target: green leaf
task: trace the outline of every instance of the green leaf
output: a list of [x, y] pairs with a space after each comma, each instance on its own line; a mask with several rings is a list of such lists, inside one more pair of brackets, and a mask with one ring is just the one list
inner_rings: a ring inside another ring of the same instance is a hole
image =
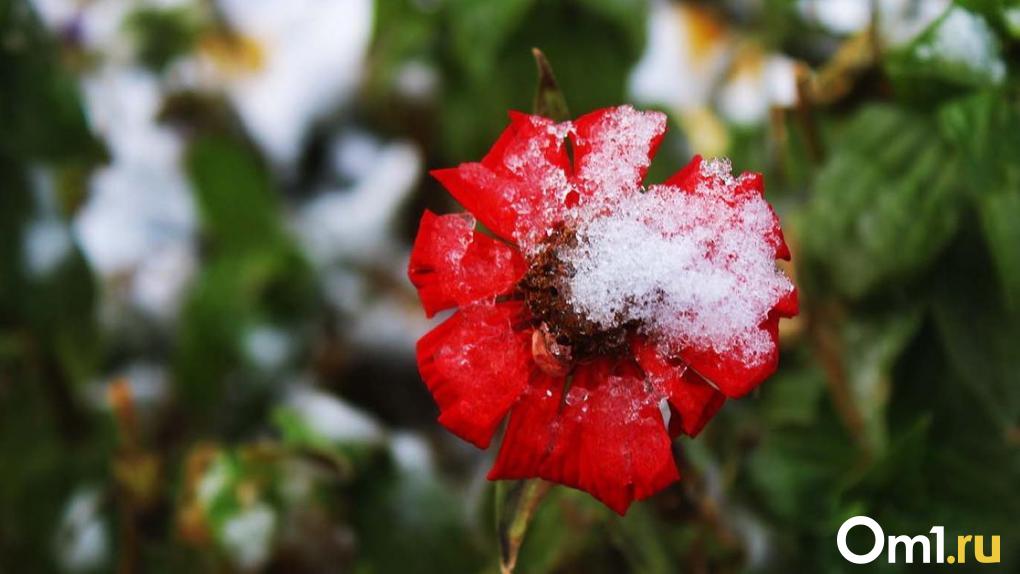
[[527, 12], [487, 62], [475, 64], [485, 73], [479, 76], [458, 68], [445, 74], [441, 102], [442, 146], [450, 164], [483, 155], [507, 123], [507, 110], [528, 110], [533, 106], [535, 66], [531, 50], [538, 47], [551, 62], [558, 64], [556, 79], [574, 113], [581, 114], [598, 108], [617, 105], [626, 99], [626, 83], [630, 68], [641, 52], [630, 46], [625, 28], [621, 22], [608, 19], [603, 13], [562, 1], [538, 3]]
[[43, 161], [83, 161], [91, 165], [106, 158], [106, 149], [92, 135], [83, 112], [74, 76], [60, 66], [59, 53], [51, 39], [41, 28], [27, 2], [18, 0], [4, 3], [0, 10], [0, 36], [6, 39], [0, 43], [0, 85], [5, 86], [0, 92], [0, 117], [4, 117], [4, 129], [0, 137], [0, 155]]
[[761, 444], [752, 454], [747, 465], [753, 490], [759, 494], [762, 506], [784, 525], [800, 529], [813, 528], [827, 521], [836, 504], [835, 487], [853, 466], [857, 453], [834, 413], [829, 410], [812, 425], [769, 428], [763, 435]]
[[986, 241], [992, 253], [1007, 302], [1014, 308], [1020, 308], [1020, 226], [1015, 225], [1020, 213], [1020, 164], [1015, 159], [1020, 156], [1020, 105], [1006, 93], [994, 91], [980, 93], [952, 102], [941, 109], [939, 115], [940, 123], [945, 134], [962, 152], [970, 191], [976, 203]]
[[1008, 303], [1014, 310], [1020, 309], [1020, 224], [1020, 188], [1014, 188], [980, 198], [979, 205], [982, 226], [986, 240], [996, 262], [999, 278], [1003, 286]]
[[214, 248], [224, 253], [256, 250], [284, 242], [283, 229], [278, 217], [280, 206], [272, 188], [267, 169], [259, 161], [254, 151], [224, 137], [208, 136], [199, 139], [188, 149], [187, 168], [192, 178], [204, 228], [212, 242]]
[[793, 426], [809, 426], [817, 419], [820, 400], [824, 397], [826, 389], [825, 375], [820, 369], [810, 368], [788, 369], [784, 368], [770, 379], [761, 389], [761, 412], [768, 423], [776, 427]]
[[[245, 364], [242, 354], [243, 337], [253, 327], [268, 324], [300, 333], [316, 308], [317, 300], [311, 269], [283, 228], [279, 203], [266, 170], [259, 162], [254, 151], [226, 137], [210, 136], [197, 140], [188, 151], [187, 163], [194, 185], [211, 258], [196, 281], [182, 310], [175, 373], [184, 397], [198, 416], [211, 416], [224, 398], [229, 375], [239, 372]], [[268, 398], [268, 388], [248, 382], [234, 398], [239, 401], [261, 403]], [[249, 415], [259, 415], [258, 409], [236, 409]], [[237, 423], [229, 417], [220, 417], [218, 423]]]
[[172, 8], [144, 7], [137, 9], [127, 17], [124, 24], [135, 40], [138, 60], [155, 71], [161, 71], [175, 59], [188, 53], [193, 49], [200, 35], [203, 23], [200, 14], [189, 6]]
[[376, 468], [372, 473], [364, 475], [348, 494], [350, 524], [354, 527], [358, 543], [355, 573], [381, 573], [411, 571], [424, 574], [447, 574], [457, 572], [479, 572], [484, 564], [492, 567], [496, 561], [494, 548], [479, 548], [465, 526], [465, 494], [429, 473], [405, 472], [390, 468]]
[[958, 160], [930, 123], [921, 116], [890, 106], [872, 105], [858, 112], [843, 129], [836, 132], [830, 143], [831, 155], [816, 178], [814, 195], [803, 213], [803, 248], [807, 261], [805, 272], [821, 289], [854, 299], [862, 298], [877, 290], [890, 289], [919, 277], [935, 259], [956, 230], [961, 204]]
[[619, 23], [626, 32], [631, 49], [638, 51], [644, 50], [645, 44], [645, 36], [647, 22], [648, 4], [647, 0], [577, 0], [579, 4], [583, 5], [593, 12], [601, 15], [609, 20]]
[[509, 37], [522, 23], [529, 10], [535, 5], [535, 0], [507, 0], [499, 2], [493, 2], [486, 0], [450, 0], [445, 7], [450, 21], [452, 45], [455, 57], [459, 60], [469, 77], [480, 80], [486, 78], [494, 72], [492, 65]]
[[892, 381], [892, 370], [897, 360], [920, 325], [921, 314], [919, 308], [900, 308], [884, 314], [866, 315], [860, 314], [847, 322], [843, 327], [843, 339], [845, 350], [842, 356], [847, 371], [846, 375], [855, 405], [862, 418], [864, 436], [872, 454], [882, 454], [887, 444], [886, 413]]
[[611, 532], [630, 567], [630, 571], [651, 574], [670, 574], [680, 570], [666, 543], [665, 535], [667, 531], [666, 524], [657, 518], [647, 505], [637, 504], [630, 509], [625, 517], [610, 520]]
[[[523, 574], [556, 572], [574, 560], [590, 545], [602, 542], [596, 529], [579, 527], [564, 527], [566, 523], [577, 524], [601, 523], [607, 519], [609, 511], [586, 493], [566, 488], [552, 488], [538, 507], [528, 527], [527, 541], [521, 546], [517, 562], [517, 571]], [[501, 483], [494, 489], [498, 497]]]
[[1007, 68], [1002, 56], [1002, 46], [995, 30], [982, 15], [958, 6], [953, 6], [908, 45], [891, 53], [886, 60], [886, 70], [894, 81], [907, 90], [917, 90], [936, 82], [962, 87], [980, 87], [1001, 85], [1006, 77]]
[[935, 321], [944, 346], [944, 350], [959, 379], [974, 396], [983, 410], [983, 416], [998, 427], [1004, 438], [1015, 427], [1020, 417], [1020, 387], [1016, 383], [1020, 367], [1020, 353], [1015, 352], [1020, 337], [1020, 311], [1005, 307], [999, 291], [995, 288], [994, 269], [975, 239], [957, 247], [937, 278], [933, 310]]

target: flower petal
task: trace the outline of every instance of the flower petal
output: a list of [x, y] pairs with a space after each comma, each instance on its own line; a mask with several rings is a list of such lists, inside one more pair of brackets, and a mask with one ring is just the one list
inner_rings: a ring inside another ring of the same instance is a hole
[[795, 288], [790, 290], [787, 294], [782, 297], [773, 309], [773, 311], [778, 317], [789, 318], [795, 317], [799, 312], [799, 301], [798, 290]]
[[597, 110], [575, 120], [573, 133], [575, 176], [583, 194], [599, 197], [608, 197], [638, 190], [641, 186], [651, 161], [665, 133], [667, 121], [666, 115], [659, 112], [641, 112], [628, 105]]
[[481, 163], [466, 163], [454, 169], [437, 170], [432, 173], [462, 205], [495, 233], [507, 240], [515, 241], [526, 247], [541, 239], [554, 222], [562, 218], [566, 203], [571, 192], [570, 175], [571, 170], [565, 144], [565, 139], [568, 126], [559, 124], [545, 118], [512, 112], [510, 126], [506, 129]]
[[664, 182], [662, 185], [666, 187], [677, 187], [689, 193], [694, 193], [700, 173], [700, 167], [703, 160], [702, 155], [694, 155], [688, 164]]
[[536, 378], [511, 413], [510, 420], [496, 463], [489, 475], [489, 479], [539, 477], [588, 492], [622, 516], [632, 501], [648, 497], [679, 478], [667, 433], [658, 404], [659, 398], [645, 383], [641, 371], [633, 364], [601, 360], [577, 367], [572, 385], [564, 398], [561, 381], [546, 377]]
[[636, 339], [633, 345], [633, 349], [636, 360], [644, 371], [647, 379], [660, 392], [668, 398], [674, 415], [670, 420], [670, 427], [690, 436], [696, 436], [718, 411], [725, 401], [725, 396], [683, 363], [675, 364], [671, 362], [660, 353], [656, 346], [643, 339]]
[[421, 220], [409, 263], [409, 276], [412, 283], [416, 286], [424, 308], [429, 317], [442, 310], [458, 305], [462, 306], [486, 298], [490, 299], [511, 290], [526, 270], [526, 264], [522, 256], [512, 248], [475, 230], [475, 219], [468, 214], [459, 214], [438, 216], [426, 209]]
[[[667, 193], [671, 190], [679, 189], [687, 193], [698, 193], [698, 185], [705, 177], [700, 170], [703, 160], [702, 156], [696, 154], [687, 165], [660, 185], [653, 186], [652, 191], [656, 193]], [[762, 174], [755, 172], [744, 173], [738, 180], [733, 199], [735, 200], [748, 195], [764, 196], [764, 180]], [[779, 219], [771, 205], [767, 204], [773, 219], [772, 227], [768, 239], [774, 246], [777, 259], [790, 260], [791, 254], [780, 225]]]
[[417, 359], [420, 372], [440, 409], [439, 422], [455, 434], [481, 448], [487, 447], [497, 426], [527, 385], [532, 365], [530, 358], [530, 331], [514, 329], [523, 316], [523, 302], [510, 302], [498, 304], [477, 303], [461, 309], [418, 341]]
[[513, 407], [497, 458], [488, 475], [488, 480], [530, 478], [540, 476], [543, 463], [552, 447], [556, 432], [556, 421], [560, 407], [565, 380], [563, 377], [553, 377], [536, 368], [531, 374], [531, 379], [519, 400]]
[[755, 357], [754, 361], [748, 361], [735, 352], [720, 353], [712, 349], [685, 348], [680, 350], [680, 358], [700, 376], [711, 383], [729, 398], [738, 398], [752, 390], [774, 373], [778, 366], [778, 324], [780, 315], [773, 309], [759, 327], [769, 339], [770, 343], [764, 356]]

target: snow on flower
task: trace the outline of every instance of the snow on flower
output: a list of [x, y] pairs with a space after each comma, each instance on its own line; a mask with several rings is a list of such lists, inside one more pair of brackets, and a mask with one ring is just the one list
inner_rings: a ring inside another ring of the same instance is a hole
[[[417, 343], [419, 369], [440, 408], [440, 422], [457, 435], [485, 449], [508, 412], [509, 421], [490, 479], [541, 478], [585, 490], [619, 513], [679, 478], [670, 447], [670, 436], [697, 434], [727, 399], [745, 395], [777, 369], [778, 320], [798, 312], [795, 286], [776, 268], [775, 259], [790, 257], [776, 216], [764, 199], [760, 174], [732, 175], [729, 161], [696, 159], [663, 184], [644, 187], [643, 178], [667, 125], [665, 115], [623, 107], [599, 110], [562, 125], [540, 117], [511, 112], [511, 123], [482, 161], [432, 173], [471, 214], [423, 215], [408, 270], [428, 316], [456, 306], [457, 311]], [[479, 221], [497, 237], [476, 230]]]

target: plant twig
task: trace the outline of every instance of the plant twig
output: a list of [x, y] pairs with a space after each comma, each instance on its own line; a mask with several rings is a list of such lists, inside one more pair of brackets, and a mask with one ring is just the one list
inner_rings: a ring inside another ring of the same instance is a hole
[[539, 504], [551, 488], [552, 484], [537, 478], [510, 483], [504, 490], [502, 482], [497, 490], [497, 529], [500, 547], [500, 574], [512, 574], [516, 566], [517, 558], [528, 527]]

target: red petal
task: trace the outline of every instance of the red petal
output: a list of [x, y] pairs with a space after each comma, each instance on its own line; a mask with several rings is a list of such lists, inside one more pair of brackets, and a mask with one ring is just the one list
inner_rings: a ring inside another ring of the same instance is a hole
[[577, 367], [572, 384], [561, 407], [561, 382], [545, 377], [537, 378], [519, 403], [514, 407], [498, 458], [489, 475], [489, 479], [539, 477], [589, 492], [619, 514], [624, 514], [632, 501], [648, 497], [679, 478], [671, 448], [671, 442], [663, 422], [657, 395], [646, 384], [637, 366], [603, 360]]
[[795, 288], [790, 290], [787, 294], [783, 296], [773, 309], [773, 312], [780, 317], [791, 318], [796, 316], [799, 312], [799, 298], [797, 289]]
[[457, 201], [495, 234], [505, 239], [512, 240], [517, 217], [510, 198], [516, 195], [517, 184], [502, 177], [480, 163], [466, 163], [454, 168], [435, 170], [430, 172], [450, 193]]
[[[661, 185], [653, 186], [653, 191], [657, 193], [667, 193], [672, 189], [678, 188], [687, 193], [696, 193], [698, 185], [703, 179], [700, 170], [703, 160], [700, 155], [695, 155], [687, 165]], [[748, 172], [741, 175], [737, 181], [737, 187], [734, 193], [734, 199], [751, 195], [764, 197], [764, 179], [762, 174], [755, 172]], [[777, 259], [789, 260], [791, 255], [783, 234], [778, 217], [770, 204], [769, 208], [773, 218], [773, 226], [768, 239], [774, 245]]]
[[497, 458], [488, 475], [488, 480], [507, 479], [518, 479], [538, 477], [544, 461], [551, 449], [554, 441], [557, 427], [555, 422], [558, 416], [565, 380], [561, 377], [552, 377], [537, 369], [531, 373], [531, 381], [517, 403], [513, 407]]
[[667, 121], [666, 115], [659, 112], [640, 112], [628, 105], [598, 110], [578, 118], [574, 123], [575, 129], [572, 135], [574, 146], [574, 160], [576, 179], [585, 194], [614, 195], [621, 191], [636, 190], [640, 188], [652, 159], [665, 133]]
[[566, 128], [545, 118], [512, 112], [510, 125], [503, 133], [481, 163], [468, 163], [452, 169], [437, 170], [432, 173], [462, 205], [495, 233], [508, 240], [529, 243], [541, 237], [562, 215], [570, 188], [570, 167], [565, 144]]
[[686, 166], [679, 171], [664, 182], [663, 186], [678, 187], [689, 193], [693, 193], [700, 175], [700, 167], [703, 160], [702, 155], [695, 155]]
[[[759, 197], [764, 197], [764, 176], [757, 172], [745, 172], [738, 179], [735, 194], [737, 198], [750, 196]], [[772, 217], [772, 229], [767, 238], [774, 246], [777, 259], [789, 260], [791, 255], [782, 230], [779, 219], [772, 205], [766, 202], [767, 206]]]
[[635, 340], [633, 347], [634, 355], [649, 381], [664, 395], [669, 399], [676, 420], [671, 417], [670, 424], [671, 428], [675, 426], [685, 434], [695, 437], [725, 403], [725, 396], [709, 384], [685, 364], [673, 364], [660, 354], [656, 347], [645, 340]]
[[567, 124], [562, 125], [543, 117], [510, 111], [511, 124], [507, 127], [482, 161], [485, 166], [503, 175], [510, 176], [541, 185], [543, 178], [565, 176], [569, 176], [571, 169], [565, 143]]
[[774, 309], [759, 327], [767, 333], [770, 339], [770, 346], [764, 357], [750, 365], [735, 353], [721, 354], [711, 349], [700, 349], [688, 348], [680, 350], [680, 357], [699, 375], [711, 383], [729, 398], [738, 398], [756, 387], [776, 370], [778, 363], [778, 327], [779, 315]]
[[487, 448], [496, 428], [526, 386], [532, 366], [529, 352], [530, 332], [515, 330], [514, 326], [523, 314], [523, 303], [511, 302], [495, 305], [480, 303], [463, 308], [419, 340], [417, 347], [417, 359], [420, 372], [441, 411], [439, 422], [455, 434], [481, 448]]
[[463, 305], [486, 298], [491, 299], [510, 290], [526, 270], [526, 264], [521, 255], [510, 247], [476, 231], [474, 218], [466, 214], [437, 216], [426, 209], [421, 221], [410, 259], [409, 278], [416, 287], [427, 315], [431, 317], [437, 312], [458, 305]]

